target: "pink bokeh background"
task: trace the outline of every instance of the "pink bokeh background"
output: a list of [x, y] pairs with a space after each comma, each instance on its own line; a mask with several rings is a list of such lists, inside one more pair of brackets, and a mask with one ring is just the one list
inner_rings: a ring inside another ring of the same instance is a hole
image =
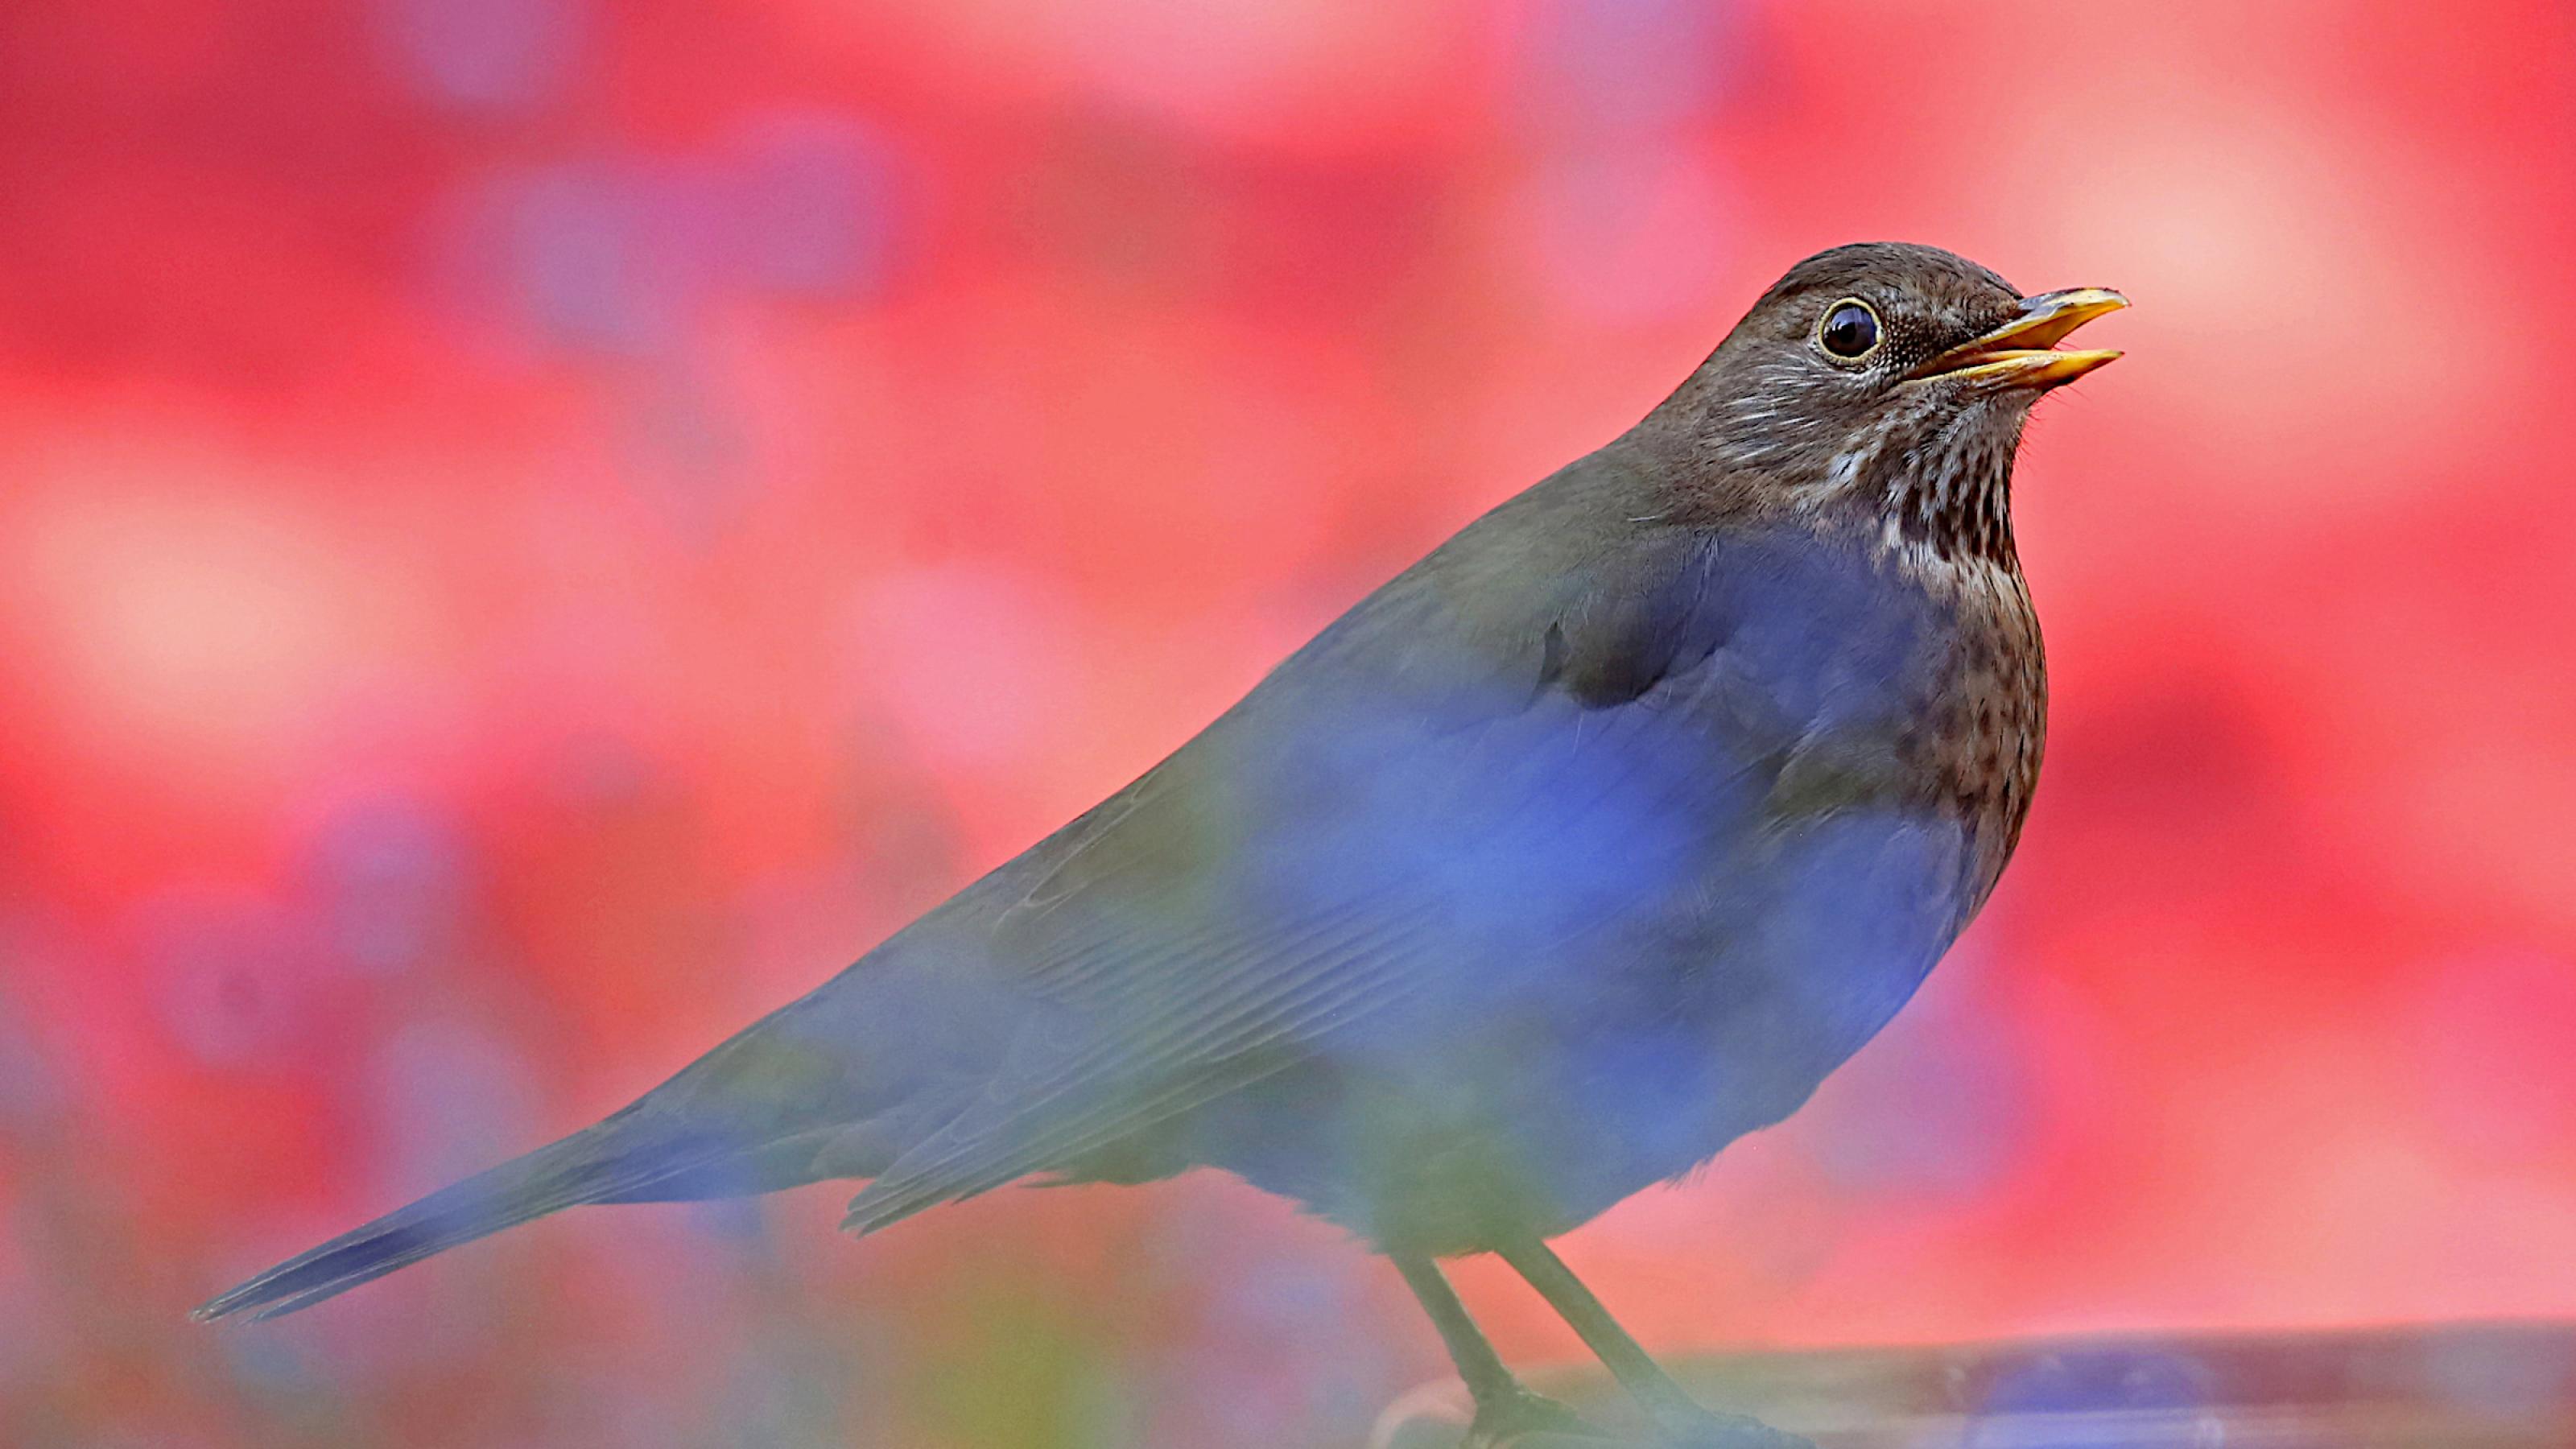
[[[1481, 509], [1620, 431], [1692, 367], [1774, 274], [1823, 245], [1886, 236], [1951, 246], [2032, 289], [2109, 284], [2138, 304], [2086, 334], [2131, 355], [2047, 405], [2023, 457], [2017, 514], [2057, 685], [2048, 770], [2020, 858], [1989, 911], [1907, 1014], [1793, 1121], [1564, 1240], [1564, 1254], [1654, 1347], [1914, 1341], [2115, 1326], [2271, 1326], [2576, 1313], [2576, 496], [2562, 278], [2576, 243], [2576, 18], [2562, 5], [1415, 0], [1405, 5], [1171, 0], [344, 0], [0, 6], [0, 1440], [19, 1445], [1343, 1444], [1441, 1356], [1388, 1268], [1232, 1181], [993, 1196], [851, 1243], [828, 1187], [741, 1209], [593, 1208], [469, 1249], [278, 1326], [200, 1329], [184, 1308], [272, 1258], [613, 1108], [1158, 759], [1343, 606]], [[1490, 1263], [1459, 1277], [1509, 1355], [1570, 1358], [1573, 1339]]]

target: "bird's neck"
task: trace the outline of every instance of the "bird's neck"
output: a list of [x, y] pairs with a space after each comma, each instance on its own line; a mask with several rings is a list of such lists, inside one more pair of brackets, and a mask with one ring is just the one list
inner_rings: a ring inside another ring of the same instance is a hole
[[1862, 509], [1876, 520], [1876, 547], [1891, 561], [1936, 587], [1948, 583], [1983, 589], [2019, 580], [2019, 565], [2010, 512], [2013, 467], [2026, 409], [1988, 414], [1976, 409], [1928, 420], [1919, 427], [1893, 426], [1861, 441], [1836, 458], [1829, 469], [1847, 506]]
[[1878, 495], [1884, 545], [1926, 563], [1965, 569], [2019, 570], [2017, 551], [2010, 518], [2011, 454], [1978, 448], [1955, 453], [1938, 453], [1887, 471]]

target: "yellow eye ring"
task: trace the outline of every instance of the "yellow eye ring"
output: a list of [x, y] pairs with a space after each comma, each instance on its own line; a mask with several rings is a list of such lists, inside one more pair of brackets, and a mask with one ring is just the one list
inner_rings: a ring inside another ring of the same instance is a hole
[[1827, 308], [1819, 322], [1815, 339], [1817, 345], [1831, 357], [1848, 362], [1864, 359], [1884, 342], [1884, 329], [1875, 310], [1858, 298], [1846, 298]]

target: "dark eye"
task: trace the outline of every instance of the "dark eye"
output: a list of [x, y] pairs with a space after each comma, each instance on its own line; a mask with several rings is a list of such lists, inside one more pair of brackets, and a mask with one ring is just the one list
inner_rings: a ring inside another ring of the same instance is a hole
[[1877, 316], [1867, 305], [1855, 300], [1846, 300], [1835, 305], [1827, 314], [1819, 333], [1819, 341], [1826, 351], [1839, 358], [1856, 359], [1870, 352], [1880, 342], [1881, 330]]

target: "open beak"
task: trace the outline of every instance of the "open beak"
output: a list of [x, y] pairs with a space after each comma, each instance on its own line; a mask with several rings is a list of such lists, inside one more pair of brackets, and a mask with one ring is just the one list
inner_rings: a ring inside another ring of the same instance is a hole
[[2025, 298], [2018, 316], [1994, 330], [1933, 357], [1907, 375], [1914, 379], [1941, 377], [1971, 380], [2008, 388], [2048, 388], [2071, 381], [2123, 355], [2118, 350], [2056, 351], [2054, 345], [2089, 320], [2130, 305], [2120, 292], [2083, 287]]

